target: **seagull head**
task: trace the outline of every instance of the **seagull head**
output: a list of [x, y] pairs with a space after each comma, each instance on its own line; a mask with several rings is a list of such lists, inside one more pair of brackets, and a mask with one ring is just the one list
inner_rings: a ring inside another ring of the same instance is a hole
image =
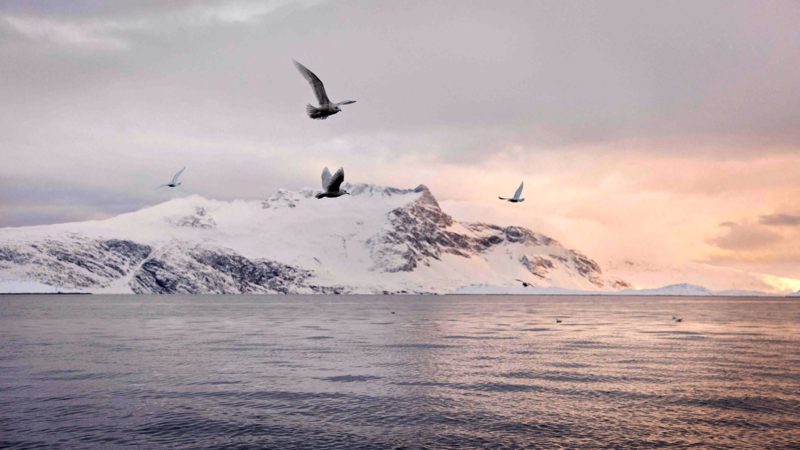
[[341, 109], [338, 105], [334, 105], [334, 111], [339, 112], [341, 111]]
[[351, 195], [350, 192], [347, 191], [343, 189], [340, 191], [344, 192], [342, 193], [346, 195]]

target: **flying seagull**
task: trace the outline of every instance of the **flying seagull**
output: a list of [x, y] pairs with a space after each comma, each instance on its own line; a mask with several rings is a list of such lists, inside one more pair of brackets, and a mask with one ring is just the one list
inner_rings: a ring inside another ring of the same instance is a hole
[[512, 198], [506, 198], [498, 196], [499, 199], [514, 203], [521, 202], [525, 200], [524, 198], [520, 198], [520, 196], [522, 192], [524, 183], [522, 181]]
[[182, 184], [178, 180], [181, 174], [182, 174], [186, 167], [184, 167], [178, 171], [173, 177], [170, 183], [159, 186], [160, 187], [176, 187]]
[[523, 287], [528, 287], [532, 286], [531, 283], [529, 283], [520, 279], [517, 279], [515, 280], [521, 282]]
[[323, 191], [314, 196], [318, 199], [326, 197], [333, 198], [342, 196], [350, 193], [345, 190], [339, 188], [344, 180], [344, 170], [340, 167], [333, 176], [326, 166], [321, 174]]
[[292, 61], [303, 76], [309, 83], [314, 91], [320, 107], [315, 107], [310, 104], [305, 107], [310, 118], [315, 119], [325, 119], [329, 116], [337, 113], [341, 111], [340, 106], [343, 105], [355, 103], [354, 99], [337, 103], [332, 103], [329, 99], [326, 93], [325, 88], [322, 82], [316, 75], [303, 65], [295, 60]]

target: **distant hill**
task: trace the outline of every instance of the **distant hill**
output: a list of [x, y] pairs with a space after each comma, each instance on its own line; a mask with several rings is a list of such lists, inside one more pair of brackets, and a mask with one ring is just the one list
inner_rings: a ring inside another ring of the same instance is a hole
[[552, 287], [540, 287], [475, 285], [465, 286], [454, 291], [455, 294], [512, 295], [603, 295], [650, 296], [751, 296], [755, 297], [764, 296], [773, 296], [776, 295], [757, 291], [730, 290], [720, 291], [712, 291], [701, 286], [683, 283], [670, 285], [654, 289], [626, 289], [617, 291], [611, 290], [590, 290], [568, 289]]

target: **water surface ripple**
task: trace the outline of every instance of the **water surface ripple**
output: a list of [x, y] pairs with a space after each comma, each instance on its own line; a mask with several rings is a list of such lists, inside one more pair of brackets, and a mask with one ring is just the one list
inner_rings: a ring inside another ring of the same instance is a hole
[[[431, 297], [335, 296], [0, 296], [0, 448], [415, 448], [629, 448], [633, 447], [800, 448], [800, 301], [790, 299], [435, 296]], [[681, 324], [671, 321], [673, 314], [685, 318]]]

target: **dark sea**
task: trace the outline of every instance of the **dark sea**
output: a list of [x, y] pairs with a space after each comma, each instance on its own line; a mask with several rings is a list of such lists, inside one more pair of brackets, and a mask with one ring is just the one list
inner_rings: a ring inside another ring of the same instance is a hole
[[800, 448], [800, 299], [760, 298], [693, 298], [454, 296], [50, 296], [0, 296], [0, 448], [345, 448], [689, 448]]

